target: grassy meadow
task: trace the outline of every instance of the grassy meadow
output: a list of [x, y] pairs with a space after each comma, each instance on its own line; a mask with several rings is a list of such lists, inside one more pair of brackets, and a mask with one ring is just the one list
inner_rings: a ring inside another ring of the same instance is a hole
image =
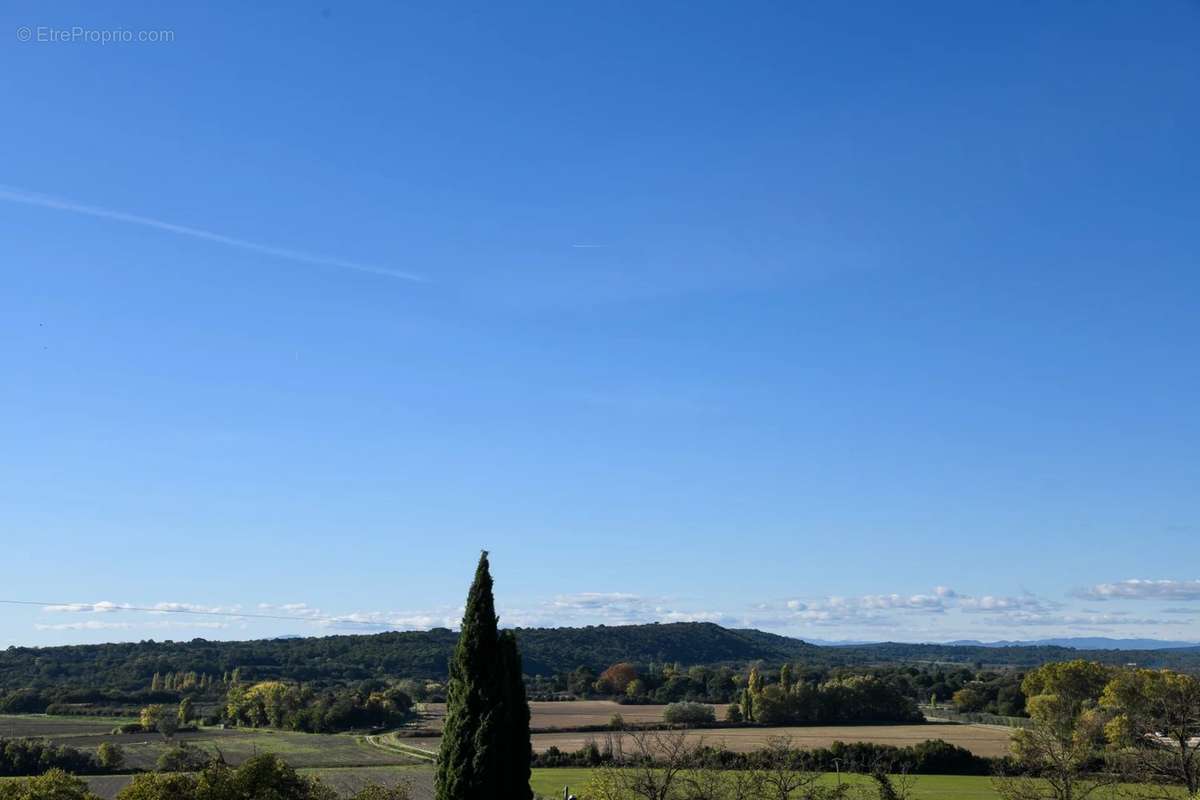
[[[343, 795], [348, 795], [369, 784], [393, 784], [404, 780], [412, 786], [414, 800], [432, 800], [434, 771], [430, 766], [377, 766], [373, 767], [334, 767], [301, 769], [302, 773], [318, 777]], [[989, 778], [970, 776], [915, 776], [913, 780], [912, 800], [996, 800], [999, 796], [993, 789]], [[537, 795], [547, 798], [561, 798], [564, 786], [568, 786], [571, 792], [587, 800], [582, 793], [592, 771], [585, 768], [534, 769], [531, 784]], [[129, 780], [129, 776], [94, 776], [86, 779], [94, 792], [105, 798], [112, 798]], [[840, 778], [845, 783], [862, 783], [865, 779], [861, 776], [845, 775]], [[831, 773], [822, 777], [825, 783], [833, 785], [839, 778]]]
[[[262, 729], [227, 729], [207, 727], [175, 734], [173, 742], [199, 748], [213, 755], [220, 753], [230, 764], [236, 764], [257, 753], [274, 753], [297, 768], [317, 768], [399, 766], [423, 763], [418, 759], [397, 749], [374, 746], [365, 736], [354, 734], [312, 734]], [[50, 741], [93, 752], [104, 742], [120, 745], [126, 755], [126, 766], [135, 769], [153, 769], [159, 756], [173, 745], [156, 733], [112, 734], [112, 728], [129, 720], [79, 717], [53, 717], [41, 715], [0, 716], [0, 737], [40, 736]]]
[[[412, 784], [415, 800], [432, 798], [433, 770], [429, 763], [411, 753], [410, 747], [436, 751], [439, 738], [427, 736], [336, 734], [312, 734], [256, 729], [225, 729], [212, 727], [178, 734], [174, 740], [222, 755], [234, 765], [256, 753], [275, 753], [306, 774], [318, 776], [342, 794], [350, 794], [368, 784], [404, 781]], [[1005, 750], [1010, 730], [978, 725], [930, 724], [926, 725], [878, 725], [727, 729], [696, 731], [707, 742], [741, 750], [756, 749], [770, 736], [790, 735], [797, 747], [826, 746], [834, 741], [868, 741], [904, 745], [931, 738], [942, 738], [989, 756]], [[92, 752], [104, 741], [121, 745], [130, 768], [152, 769], [159, 755], [170, 746], [159, 734], [112, 734], [112, 729], [128, 719], [21, 715], [0, 717], [0, 737], [36, 736]], [[661, 706], [628, 706], [598, 701], [583, 703], [533, 703], [535, 726], [545, 730], [605, 724], [617, 712], [629, 722], [653, 722], [661, 719]], [[915, 800], [997, 798], [989, 779], [977, 777], [921, 776], [913, 778]], [[559, 768], [533, 770], [532, 787], [542, 797], [561, 797], [564, 785], [577, 795], [589, 781], [590, 769]], [[601, 743], [607, 733], [536, 732], [532, 738], [538, 751], [554, 744], [564, 750], [578, 748], [591, 739]], [[98, 795], [111, 799], [129, 780], [128, 775], [88, 777], [88, 781]], [[438, 709], [431, 709], [429, 728], [439, 723]], [[861, 782], [860, 776], [842, 776], [841, 781]], [[823, 780], [833, 783], [839, 777], [829, 774]]]
[[[914, 776], [912, 800], [996, 800], [999, 796], [992, 787], [990, 778], [974, 776]], [[588, 781], [591, 771], [587, 768], [534, 769], [531, 785], [538, 795], [550, 798], [561, 798], [564, 785], [569, 786], [571, 792], [587, 800], [581, 793]], [[862, 776], [826, 774], [821, 780], [832, 786], [839, 780], [845, 783], [858, 784], [868, 780]]]

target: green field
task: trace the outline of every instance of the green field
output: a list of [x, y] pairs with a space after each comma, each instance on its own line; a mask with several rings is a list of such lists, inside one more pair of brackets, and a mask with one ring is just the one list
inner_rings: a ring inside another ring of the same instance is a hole
[[[1000, 796], [993, 790], [990, 778], [975, 776], [935, 776], [913, 776], [913, 800], [996, 800]], [[561, 798], [564, 785], [569, 786], [571, 792], [586, 800], [586, 796], [582, 794], [592, 770], [585, 768], [534, 769], [531, 785], [538, 795], [551, 798]], [[845, 775], [840, 778], [843, 783], [862, 783], [867, 780], [863, 776]], [[827, 774], [822, 779], [831, 786], [839, 780], [835, 774]]]
[[[394, 784], [403, 780], [412, 786], [414, 800], [430, 800], [433, 795], [433, 769], [429, 767], [382, 766], [378, 767], [316, 768], [300, 770], [305, 774], [316, 776], [343, 795], [348, 795], [371, 783]], [[919, 776], [914, 778], [913, 800], [996, 800], [999, 796], [993, 790], [987, 777]], [[538, 796], [549, 798], [561, 798], [564, 786], [569, 786], [571, 792], [586, 800], [584, 792], [591, 770], [583, 768], [534, 769], [531, 784]], [[102, 797], [111, 798], [129, 781], [128, 776], [98, 776], [87, 779], [93, 790]], [[860, 776], [841, 776], [844, 783], [861, 783], [864, 779]], [[839, 779], [830, 773], [822, 779], [831, 785]]]
[[[229, 762], [235, 764], [256, 753], [275, 753], [305, 774], [316, 776], [345, 796], [369, 784], [406, 782], [412, 785], [414, 800], [429, 800], [433, 795], [433, 768], [404, 750], [415, 745], [428, 746], [437, 740], [346, 734], [323, 735], [265, 730], [207, 728], [179, 735], [176, 739], [214, 753], [219, 750]], [[105, 740], [122, 745], [132, 768], [150, 769], [168, 744], [157, 734], [112, 734], [110, 729], [124, 720], [100, 718], [22, 715], [0, 717], [0, 736], [39, 736], [92, 752]], [[994, 800], [998, 797], [989, 778], [972, 776], [913, 776], [913, 800]], [[581, 798], [592, 770], [584, 768], [534, 769], [531, 784], [538, 795], [549, 798], [561, 797], [564, 785]], [[99, 796], [111, 799], [129, 780], [128, 775], [88, 777], [88, 782]], [[840, 778], [845, 783], [863, 783], [863, 776], [849, 775]], [[840, 777], [829, 773], [822, 779], [831, 785]]]
[[[420, 759], [406, 754], [399, 749], [374, 746], [364, 736], [352, 734], [311, 734], [261, 729], [226, 729], [211, 727], [177, 734], [173, 741], [202, 749], [215, 756], [219, 751], [229, 763], [236, 764], [257, 753], [275, 753], [297, 768], [390, 766], [422, 763]], [[160, 755], [172, 745], [155, 733], [111, 734], [112, 728], [124, 720], [81, 717], [28, 716], [0, 716], [0, 737], [40, 736], [54, 742], [93, 752], [104, 742], [120, 745], [125, 752], [127, 766], [136, 769], [152, 769]]]
[[[306, 768], [299, 770], [304, 774], [318, 777], [345, 797], [370, 784], [394, 784], [403, 780], [413, 788], [413, 800], [432, 800], [434, 770], [428, 765], [418, 766], [381, 766]], [[913, 777], [911, 800], [998, 800], [999, 796], [992, 788], [991, 779], [986, 777], [929, 775]], [[533, 769], [531, 785], [538, 796], [551, 799], [562, 797], [563, 786], [569, 786], [571, 792], [586, 800], [585, 789], [592, 770], [584, 768]], [[86, 778], [93, 791], [103, 798], [111, 798], [130, 780], [129, 776], [95, 776]], [[868, 779], [858, 775], [842, 775], [840, 781], [852, 784], [865, 784]], [[840, 777], [827, 773], [822, 780], [832, 786]], [[1096, 796], [1105, 800], [1116, 795], [1106, 794]], [[0, 778], [0, 782], [18, 779]]]
[[[426, 767], [384, 767], [378, 768], [304, 770], [308, 774], [316, 775], [343, 794], [352, 792], [367, 783], [392, 783], [399, 780], [410, 781], [414, 790], [414, 800], [427, 800], [432, 797], [433, 769]], [[998, 800], [999, 796], [992, 787], [990, 778], [973, 776], [913, 776], [914, 788], [913, 800]], [[531, 785], [538, 796], [549, 798], [561, 798], [564, 786], [569, 786], [571, 792], [587, 800], [583, 792], [592, 770], [584, 768], [533, 769]], [[844, 783], [863, 783], [866, 779], [862, 776], [850, 775], [840, 778]], [[839, 777], [830, 773], [822, 779], [829, 785], [835, 784]]]

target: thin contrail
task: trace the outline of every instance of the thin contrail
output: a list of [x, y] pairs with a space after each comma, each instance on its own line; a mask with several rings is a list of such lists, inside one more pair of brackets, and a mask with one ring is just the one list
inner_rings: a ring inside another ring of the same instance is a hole
[[69, 212], [152, 228], [303, 263], [348, 269], [424, 283], [425, 278], [415, 274], [257, 243], [201, 229], [176, 224], [148, 217], [76, 203], [63, 199], [0, 185], [0, 200], [27, 205]]

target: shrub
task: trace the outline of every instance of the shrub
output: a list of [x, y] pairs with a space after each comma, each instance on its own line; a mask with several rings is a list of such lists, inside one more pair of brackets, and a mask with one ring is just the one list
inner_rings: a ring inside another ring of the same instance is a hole
[[351, 800], [411, 800], [411, 784], [402, 781], [390, 787], [377, 784], [367, 786], [354, 795]]
[[196, 797], [197, 782], [194, 776], [183, 774], [141, 773], [133, 776], [132, 781], [117, 794], [121, 800], [185, 800]]
[[197, 748], [180, 745], [168, 749], [161, 754], [156, 763], [156, 770], [160, 772], [189, 772], [198, 770], [204, 767], [210, 760], [207, 754]]
[[713, 706], [701, 703], [686, 701], [668, 704], [663, 712], [663, 717], [666, 722], [673, 724], [696, 725], [708, 724], [715, 722], [715, 712]]
[[96, 761], [91, 754], [72, 747], [50, 743], [35, 738], [5, 739], [0, 738], [0, 776], [13, 776], [36, 775], [53, 768], [79, 773], [92, 773], [97, 771]]
[[99, 745], [96, 756], [99, 766], [103, 769], [111, 771], [119, 770], [124, 764], [124, 753], [122, 748], [118, 745], [108, 742], [104, 742]]
[[[302, 776], [274, 755], [266, 754], [252, 757], [235, 769], [220, 762], [209, 762], [198, 775], [182, 774], [142, 774], [135, 776], [132, 782], [117, 794], [117, 800], [227, 800], [336, 800], [336, 793], [318, 780]], [[403, 793], [383, 793], [362, 794], [363, 800], [404, 800]]]
[[0, 800], [99, 800], [88, 788], [86, 782], [59, 769], [51, 769], [41, 775], [18, 781], [0, 782]]
[[20, 689], [0, 697], [0, 713], [44, 713], [50, 702], [38, 692], [30, 689]]

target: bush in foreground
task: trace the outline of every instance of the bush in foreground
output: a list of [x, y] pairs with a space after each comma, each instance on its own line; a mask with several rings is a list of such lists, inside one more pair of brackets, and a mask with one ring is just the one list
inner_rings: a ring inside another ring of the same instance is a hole
[[88, 788], [86, 782], [59, 769], [51, 769], [43, 774], [35, 777], [14, 781], [0, 782], [0, 800], [99, 800]]
[[[196, 774], [172, 773], [145, 773], [134, 776], [132, 782], [118, 793], [117, 800], [338, 800], [338, 793], [318, 779], [303, 776], [272, 753], [249, 758], [235, 769], [221, 762], [211, 762]], [[352, 800], [410, 800], [409, 784], [401, 783], [393, 787], [369, 786], [357, 793]], [[88, 797], [22, 796], [7, 797], [0, 794], [0, 800], [92, 800]]]

